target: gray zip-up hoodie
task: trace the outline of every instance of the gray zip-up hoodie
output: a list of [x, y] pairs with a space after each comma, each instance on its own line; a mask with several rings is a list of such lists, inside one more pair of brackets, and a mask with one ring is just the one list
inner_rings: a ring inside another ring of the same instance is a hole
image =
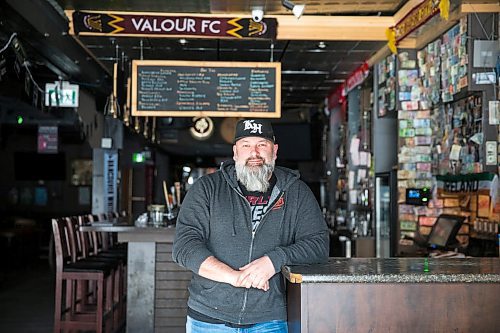
[[[174, 261], [194, 272], [189, 289], [188, 306], [194, 310], [208, 316], [224, 321], [237, 324], [250, 324], [273, 320], [286, 320], [286, 298], [284, 281], [280, 273], [282, 265], [321, 263], [327, 261], [329, 249], [329, 240], [327, 228], [318, 204], [308, 186], [300, 180], [298, 172], [278, 166], [274, 171], [277, 181], [270, 198], [271, 207], [263, 217], [254, 234], [252, 234], [252, 219], [250, 205], [239, 189], [236, 177], [234, 161], [223, 162], [219, 171], [201, 178], [189, 190], [184, 200], [177, 220], [173, 254]], [[237, 288], [225, 283], [216, 282], [202, 277], [197, 274], [203, 261], [212, 255], [236, 270], [254, 260], [267, 255], [273, 263], [276, 274], [269, 281], [269, 290]]]

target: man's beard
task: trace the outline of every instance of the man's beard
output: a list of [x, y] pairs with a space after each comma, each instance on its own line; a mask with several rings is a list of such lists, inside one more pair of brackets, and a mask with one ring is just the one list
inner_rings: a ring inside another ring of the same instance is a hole
[[248, 166], [246, 162], [242, 164], [237, 162], [235, 165], [236, 169], [236, 175], [238, 180], [248, 191], [253, 192], [266, 192], [269, 187], [269, 180], [273, 172], [275, 164], [274, 161], [268, 163], [264, 163], [258, 166]]

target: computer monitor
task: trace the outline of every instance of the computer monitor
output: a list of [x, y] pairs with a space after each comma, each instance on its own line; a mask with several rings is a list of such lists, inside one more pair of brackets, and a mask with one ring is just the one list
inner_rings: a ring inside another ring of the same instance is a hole
[[430, 247], [439, 248], [445, 248], [449, 246], [455, 242], [457, 234], [459, 230], [465, 219], [465, 217], [461, 216], [441, 214], [438, 218], [433, 226], [427, 242]]

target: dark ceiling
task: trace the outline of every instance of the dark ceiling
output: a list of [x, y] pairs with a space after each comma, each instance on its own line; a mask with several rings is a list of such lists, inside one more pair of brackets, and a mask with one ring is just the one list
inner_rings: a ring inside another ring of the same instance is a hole
[[[68, 36], [68, 19], [63, 10], [139, 11], [146, 12], [215, 14], [219, 13], [249, 16], [253, 8], [262, 8], [265, 14], [293, 15], [281, 5], [280, 0], [240, 0], [230, 1], [191, 0], [175, 1], [142, 0], [104, 1], [90, 0], [2, 0], [0, 4], [0, 45], [4, 45], [15, 31], [25, 47], [35, 78], [42, 82], [55, 81], [58, 77], [77, 83], [93, 92], [96, 96], [107, 96], [111, 90], [111, 79], [112, 67], [117, 58], [129, 60], [142, 58], [147, 59], [223, 61], [282, 62], [282, 115], [294, 114], [313, 109], [318, 109], [329, 92], [342, 82], [358, 67], [384, 45], [384, 41], [330, 41], [326, 38], [321, 48], [319, 38], [313, 41], [291, 40], [239, 40], [217, 39], [188, 39], [182, 44], [178, 38], [160, 38]], [[359, 1], [341, 0], [335, 1], [319, 0], [315, 1], [295, 1], [306, 5], [305, 15], [343, 15], [392, 16], [406, 1], [402, 0], [365, 0]], [[299, 119], [309, 119], [300, 115]]]
[[[62, 9], [89, 10], [127, 11], [146, 12], [183, 13], [215, 14], [226, 13], [241, 13], [249, 15], [251, 10], [255, 8], [262, 8], [266, 14], [273, 15], [291, 14], [283, 5], [281, 0], [185, 0], [181, 1], [165, 0], [129, 0], [113, 1], [91, 0], [56, 0]], [[291, 2], [295, 4], [301, 4], [306, 6], [304, 15], [350, 15], [355, 14], [370, 15], [374, 14], [393, 15], [408, 0], [296, 0]]]
[[[362, 41], [325, 41], [322, 48], [318, 47], [320, 40], [310, 41], [282, 40], [275, 41], [265, 40], [243, 40], [189, 39], [182, 45], [177, 38], [97, 37], [79, 36], [78, 39], [108, 72], [112, 74], [112, 67], [117, 55], [126, 59], [140, 59], [142, 41], [143, 59], [227, 61], [278, 61], [282, 63], [282, 109], [319, 106], [332, 88], [344, 80], [358, 67], [385, 44], [384, 42]], [[191, 0], [177, 1], [139, 0], [116, 1], [68, 0], [42, 0], [37, 2], [22, 0], [6, 0], [5, 10], [17, 12], [18, 20], [26, 20], [30, 23], [26, 25], [19, 23], [15, 27], [22, 38], [27, 39], [36, 51], [41, 53], [46, 63], [53, 67], [53, 71], [64, 72], [71, 80], [92, 85], [101, 84], [104, 79], [93, 80], [87, 77], [88, 70], [78, 58], [68, 54], [71, 48], [51, 49], [51, 42], [60, 44], [62, 38], [72, 39], [60, 34], [68, 30], [63, 10], [77, 10], [130, 11], [176, 13], [198, 13], [203, 14], [228, 13], [250, 15], [252, 8], [262, 8], [265, 14], [291, 15], [278, 0], [245, 0], [227, 1]], [[295, 1], [306, 5], [305, 15], [392, 15], [406, 2], [402, 0], [381, 0], [373, 1]], [[36, 26], [41, 34], [32, 34], [29, 24]], [[9, 38], [6, 33], [2, 39]]]
[[[325, 41], [322, 48], [318, 46], [320, 41], [299, 41], [281, 40], [272, 42], [268, 40], [226, 40], [188, 39], [186, 44], [180, 44], [179, 39], [155, 38], [143, 38], [143, 59], [188, 60], [225, 61], [279, 61], [282, 65], [282, 110], [303, 107], [315, 107], [321, 104], [332, 88], [342, 82], [358, 67], [385, 44], [384, 42], [362, 41]], [[261, 8], [265, 14], [284, 15], [291, 15], [290, 11], [283, 7], [280, 0], [238, 0], [228, 1], [204, 0], [165, 1], [145, 0], [113, 1], [57, 0], [62, 9], [88, 10], [132, 11], [174, 13], [229, 14], [227, 13], [250, 15], [253, 8]], [[306, 4], [304, 15], [392, 15], [407, 1], [402, 0], [326, 1], [294, 1], [295, 4]], [[140, 38], [128, 38], [90, 37], [80, 36], [79, 38], [96, 57], [110, 70], [116, 56], [116, 46], [120, 47], [118, 52], [129, 59], [139, 59], [141, 50]]]
[[[142, 52], [144, 59], [215, 61], [225, 61], [282, 62], [282, 110], [300, 107], [314, 107], [320, 104], [334, 85], [344, 81], [348, 76], [377, 50], [383, 46], [384, 42], [325, 42], [325, 48], [318, 48], [318, 41], [280, 41], [254, 40], [250, 41], [228, 40], [189, 39], [182, 46], [177, 39], [154, 38], [145, 38], [143, 42]], [[141, 49], [139, 38], [117, 38], [81, 36], [80, 39], [97, 58], [111, 70], [116, 58], [116, 45], [121, 56], [122, 52], [127, 59], [140, 59]]]

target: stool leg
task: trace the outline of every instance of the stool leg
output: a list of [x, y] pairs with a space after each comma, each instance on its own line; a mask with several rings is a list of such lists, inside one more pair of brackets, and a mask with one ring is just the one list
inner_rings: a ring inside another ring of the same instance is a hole
[[112, 328], [110, 329], [114, 330], [114, 274], [113, 274], [109, 276], [105, 282], [106, 284], [106, 300], [105, 305], [106, 309], [105, 311], [108, 315], [107, 325], [106, 326]]
[[122, 320], [123, 292], [123, 265], [120, 264], [118, 268], [115, 273], [114, 290], [114, 330], [118, 329], [121, 325]]
[[58, 273], [56, 276], [55, 293], [55, 300], [54, 321], [54, 332], [56, 333], [60, 333], [61, 327], [61, 322], [62, 300], [62, 291], [63, 285], [61, 275], [60, 277]]
[[66, 283], [66, 300], [64, 306], [64, 311], [69, 310], [67, 314], [62, 315], [64, 316], [68, 316], [73, 319], [76, 310], [75, 307], [75, 303], [78, 301], [75, 296], [75, 288], [74, 283], [76, 282], [70, 279], [67, 279], [65, 285]]
[[[104, 312], [103, 301], [104, 293], [98, 291], [97, 295], [96, 322], [96, 333], [102, 333], [103, 321]], [[103, 290], [104, 284], [103, 277], [101, 277], [97, 282], [97, 288]]]
[[77, 295], [76, 298], [78, 301], [78, 303], [76, 307], [76, 311], [79, 312], [85, 311], [85, 310], [89, 304], [90, 304], [94, 301], [93, 299], [93, 295], [94, 291], [93, 290], [91, 294], [89, 291], [89, 285], [94, 282], [92, 281], [77, 281], [76, 284], [77, 284], [76, 291]]

